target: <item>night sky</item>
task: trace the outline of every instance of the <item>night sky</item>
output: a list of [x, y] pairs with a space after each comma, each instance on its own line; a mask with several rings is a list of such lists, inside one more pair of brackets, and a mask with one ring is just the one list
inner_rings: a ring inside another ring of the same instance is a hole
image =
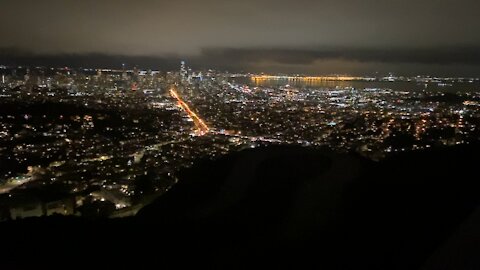
[[480, 20], [478, 16], [480, 0], [325, 0], [314, 1], [304, 0], [279, 0], [275, 1], [241, 0], [236, 1], [208, 0], [157, 1], [89, 0], [76, 1], [60, 0], [0, 0], [0, 64], [115, 66], [124, 63], [152, 68], [168, 68], [176, 66], [179, 59], [184, 59], [196, 67], [212, 67], [237, 71], [294, 72], [314, 74], [342, 73], [361, 74], [390, 71], [407, 74], [428, 73], [441, 75], [480, 76]]

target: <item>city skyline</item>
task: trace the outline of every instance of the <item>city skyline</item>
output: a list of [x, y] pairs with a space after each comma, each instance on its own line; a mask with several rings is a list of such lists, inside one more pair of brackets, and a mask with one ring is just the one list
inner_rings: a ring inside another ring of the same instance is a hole
[[480, 269], [480, 181], [476, 178], [480, 148], [480, 0], [177, 0], [0, 0], [0, 199], [1, 265], [12, 269], [24, 264], [40, 269], [42, 264], [85, 265], [87, 270], [106, 264], [106, 269], [132, 264], [134, 269], [144, 266], [219, 269], [265, 267], [299, 269]]

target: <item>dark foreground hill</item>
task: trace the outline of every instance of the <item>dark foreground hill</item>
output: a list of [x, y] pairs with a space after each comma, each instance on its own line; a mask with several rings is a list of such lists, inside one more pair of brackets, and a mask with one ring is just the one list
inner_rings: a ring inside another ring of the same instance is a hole
[[161, 268], [166, 266], [219, 267], [269, 267], [296, 268], [304, 266], [322, 267], [333, 269], [480, 269], [480, 181], [477, 176], [479, 146], [470, 145], [399, 155], [376, 164], [355, 155], [340, 154], [297, 147], [275, 147], [254, 149], [236, 153], [216, 161], [202, 161], [181, 173], [179, 183], [155, 202], [141, 210], [136, 217], [112, 220], [91, 220], [61, 217], [33, 219], [0, 224], [2, 257], [9, 263], [52, 263], [61, 258], [77, 263], [105, 263], [113, 266], [136, 265], [141, 268], [147, 264]]

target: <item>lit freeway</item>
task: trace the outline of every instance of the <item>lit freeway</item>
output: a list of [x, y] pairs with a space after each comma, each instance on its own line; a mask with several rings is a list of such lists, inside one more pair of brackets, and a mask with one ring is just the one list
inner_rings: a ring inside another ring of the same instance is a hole
[[[177, 100], [178, 104], [187, 114], [190, 118], [195, 124], [196, 128], [196, 133], [201, 136], [208, 133], [244, 139], [252, 141], [261, 141], [274, 143], [278, 143], [283, 142], [277, 139], [267, 138], [262, 136], [256, 137], [247, 136], [243, 136], [238, 134], [234, 134], [221, 130], [210, 129], [206, 124], [204, 120], [203, 120], [191, 109], [187, 103], [183, 101], [177, 91], [176, 92], [173, 87], [170, 90], [171, 96]], [[177, 143], [174, 141], [168, 142], [165, 144]]]
[[197, 129], [197, 131], [196, 131], [199, 135], [203, 135], [207, 134], [210, 130], [210, 129], [200, 117], [193, 111], [190, 108], [181, 98], [178, 93], [173, 89], [175, 88], [171, 88], [170, 91], [171, 96], [175, 98], [178, 102], [178, 104], [188, 115], [193, 121]]

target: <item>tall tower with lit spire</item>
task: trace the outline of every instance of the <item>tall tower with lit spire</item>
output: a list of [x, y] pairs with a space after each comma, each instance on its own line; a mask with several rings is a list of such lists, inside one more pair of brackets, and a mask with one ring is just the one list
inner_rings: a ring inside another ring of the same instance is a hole
[[180, 71], [180, 75], [182, 82], [186, 80], [187, 79], [188, 73], [186, 66], [185, 61], [181, 61]]

